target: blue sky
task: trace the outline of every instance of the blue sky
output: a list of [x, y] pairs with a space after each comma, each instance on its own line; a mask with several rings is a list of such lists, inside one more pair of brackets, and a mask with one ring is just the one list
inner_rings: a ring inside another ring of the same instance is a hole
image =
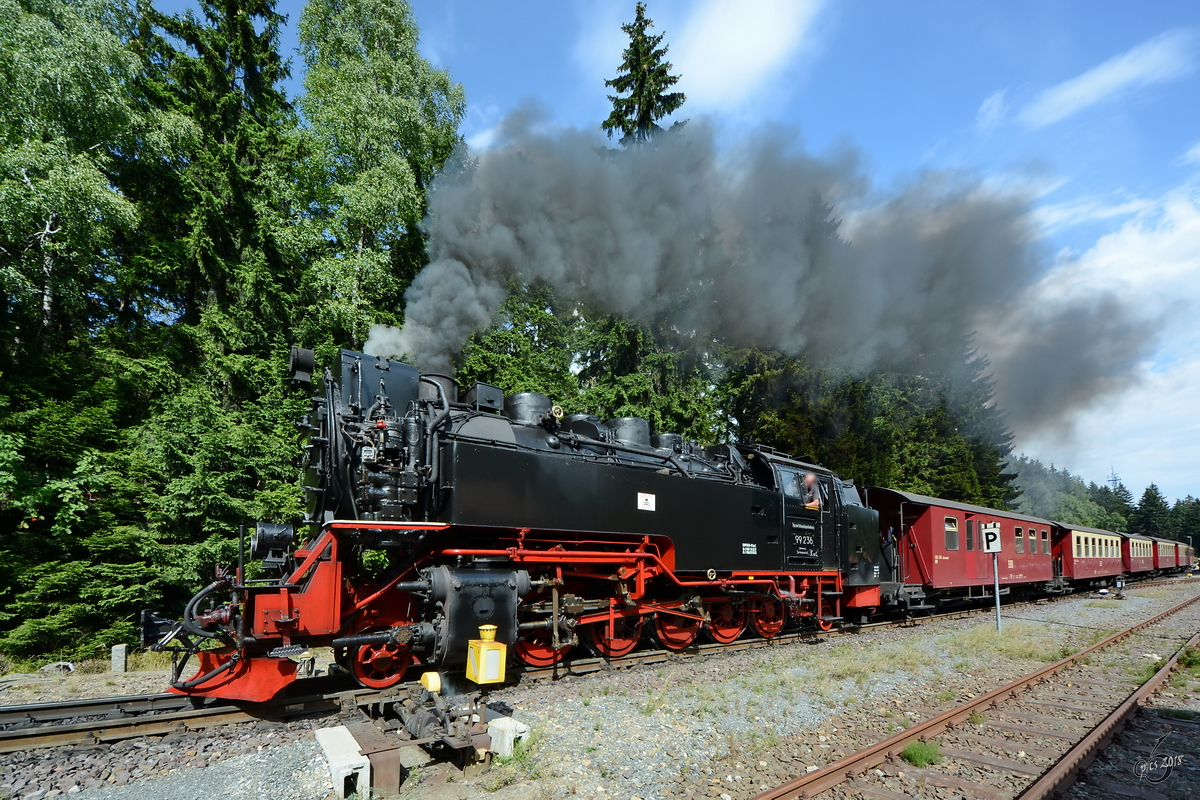
[[[819, 153], [851, 145], [882, 192], [928, 169], [964, 171], [1000, 188], [1015, 187], [1037, 194], [1036, 217], [1051, 259], [1043, 288], [1049, 293], [1084, 293], [1104, 287], [1152, 313], [1168, 312], [1154, 357], [1142, 365], [1137, 387], [1103, 399], [1078, 419], [1076, 431], [1019, 440], [1018, 449], [1099, 481], [1114, 467], [1136, 493], [1154, 480], [1170, 498], [1200, 494], [1200, 209], [1200, 2], [891, 2], [795, 0], [649, 0], [648, 13], [671, 46], [670, 56], [689, 100], [681, 116], [708, 116], [732, 136], [745, 127], [770, 123], [795, 127], [808, 148]], [[593, 128], [609, 111], [603, 79], [615, 73], [624, 39], [619, 25], [633, 16], [633, 2], [509, 2], [473, 0], [415, 0], [423, 53], [464, 85], [469, 108], [463, 131], [472, 146], [486, 146], [492, 129], [509, 111], [533, 99], [559, 124]], [[301, 3], [280, 3], [293, 28]]]

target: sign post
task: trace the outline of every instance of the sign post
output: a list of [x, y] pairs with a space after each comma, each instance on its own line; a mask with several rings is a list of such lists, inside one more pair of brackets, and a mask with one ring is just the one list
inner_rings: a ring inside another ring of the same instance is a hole
[[1000, 527], [998, 523], [980, 524], [980, 532], [983, 542], [983, 552], [993, 554], [994, 595], [996, 614], [996, 625], [998, 633], [1002, 632], [999, 589], [998, 556], [1001, 550]]

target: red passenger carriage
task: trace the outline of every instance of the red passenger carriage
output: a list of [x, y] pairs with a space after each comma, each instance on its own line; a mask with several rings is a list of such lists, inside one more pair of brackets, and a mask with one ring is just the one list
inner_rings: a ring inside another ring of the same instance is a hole
[[1132, 576], [1152, 572], [1154, 568], [1154, 541], [1148, 537], [1138, 534], [1122, 533], [1122, 560], [1125, 573]]
[[992, 556], [984, 552], [979, 527], [994, 523], [1000, 525], [1001, 549], [998, 560], [1001, 595], [1024, 589], [1044, 590], [1054, 577], [1051, 555], [1051, 521], [1040, 518], [873, 486], [866, 491], [868, 505], [880, 512], [880, 527], [884, 537], [884, 560], [890, 574], [885, 576], [881, 591], [885, 606], [916, 608], [961, 599], [991, 597], [993, 577]]
[[1178, 557], [1176, 547], [1177, 542], [1157, 537], [1153, 537], [1155, 545], [1154, 551], [1155, 555], [1155, 569], [1161, 572], [1174, 572], [1179, 565]]
[[1060, 570], [1063, 578], [1077, 587], [1108, 586], [1124, 572], [1123, 551], [1123, 537], [1114, 532], [1074, 525], [1056, 524], [1054, 540], [1056, 570]]

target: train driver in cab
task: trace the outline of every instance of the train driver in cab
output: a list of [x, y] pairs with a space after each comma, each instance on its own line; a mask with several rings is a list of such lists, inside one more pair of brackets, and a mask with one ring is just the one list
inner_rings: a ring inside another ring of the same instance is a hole
[[806, 508], [816, 510], [821, 509], [821, 495], [816, 476], [813, 472], [805, 472], [803, 478], [803, 488], [800, 496], [805, 503]]

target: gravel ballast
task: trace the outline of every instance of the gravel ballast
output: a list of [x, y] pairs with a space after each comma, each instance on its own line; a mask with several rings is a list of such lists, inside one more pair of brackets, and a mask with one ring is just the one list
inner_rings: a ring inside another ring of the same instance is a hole
[[[1198, 584], [1131, 588], [1122, 601], [1086, 596], [1005, 609], [1006, 637], [998, 641], [986, 613], [958, 620], [930, 620], [914, 628], [880, 627], [799, 644], [784, 644], [621, 671], [522, 684], [491, 693], [490, 700], [507, 704], [533, 731], [516, 756], [471, 779], [433, 762], [416, 769], [406, 784], [405, 796], [426, 800], [481, 797], [510, 798], [605, 797], [647, 800], [690, 796], [744, 798], [827, 763], [965, 699], [988, 691], [1197, 594]], [[0, 795], [38, 798], [72, 792], [82, 798], [188, 798], [192, 797], [325, 798], [331, 790], [328, 771], [312, 734], [316, 727], [339, 724], [332, 718], [273, 727], [267, 722], [73, 752], [69, 749], [0, 756]], [[1164, 639], [1159, 654], [1175, 649]]]

